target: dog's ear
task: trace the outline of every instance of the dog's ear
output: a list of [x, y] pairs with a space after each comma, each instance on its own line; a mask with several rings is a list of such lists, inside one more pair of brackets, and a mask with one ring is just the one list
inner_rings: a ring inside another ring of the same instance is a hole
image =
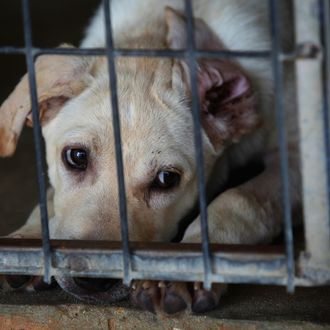
[[[213, 146], [215, 151], [220, 150], [222, 146], [240, 141], [241, 137], [256, 128], [259, 123], [259, 118], [252, 86], [251, 82], [239, 65], [233, 61], [222, 58], [202, 58], [198, 60], [198, 83], [199, 97], [201, 104], [201, 117], [203, 128]], [[168, 7], [165, 10], [165, 19], [167, 26], [167, 44], [169, 48], [177, 50], [186, 48], [187, 43], [186, 20], [185, 15]], [[221, 42], [203, 20], [199, 19], [194, 19], [196, 49], [202, 50], [219, 50], [224, 49]], [[188, 94], [191, 90], [190, 83], [189, 68], [183, 60], [175, 61], [174, 67], [180, 65], [180, 70], [176, 67], [174, 72], [181, 72], [184, 83], [187, 87]]]
[[[43, 125], [56, 115], [61, 107], [69, 100], [81, 93], [87, 85], [88, 74], [92, 61], [88, 58], [73, 56], [45, 55], [39, 57], [35, 64], [35, 69], [37, 81], [37, 89], [40, 119], [41, 124]], [[11, 94], [0, 107], [0, 156], [4, 157], [12, 155], [16, 148], [17, 140], [25, 123], [32, 126], [32, 119], [30, 95], [29, 83], [27, 73], [19, 83]]]

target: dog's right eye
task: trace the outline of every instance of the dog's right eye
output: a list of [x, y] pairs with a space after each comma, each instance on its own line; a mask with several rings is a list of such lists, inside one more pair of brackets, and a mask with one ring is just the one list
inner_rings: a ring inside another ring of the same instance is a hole
[[152, 188], [156, 189], [167, 190], [175, 187], [179, 185], [180, 181], [180, 174], [176, 172], [172, 171], [169, 171], [163, 170], [158, 172], [152, 184]]
[[63, 150], [63, 152], [62, 156], [66, 165], [73, 169], [84, 171], [87, 169], [88, 161], [88, 154], [86, 150], [85, 149], [77, 148], [73, 148], [71, 149], [67, 149]]

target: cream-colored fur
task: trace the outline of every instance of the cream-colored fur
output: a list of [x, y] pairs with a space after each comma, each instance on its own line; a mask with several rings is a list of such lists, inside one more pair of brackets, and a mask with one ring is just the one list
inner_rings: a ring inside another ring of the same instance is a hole
[[[107, 65], [105, 58], [51, 57], [44, 56], [37, 61], [36, 66], [44, 135], [47, 151], [48, 172], [51, 185], [55, 190], [50, 222], [51, 238], [70, 239], [120, 240], [120, 227], [114, 144]], [[121, 58], [116, 61], [122, 140], [130, 236], [130, 240], [149, 241], [169, 241], [175, 235], [179, 221], [195, 207], [197, 200], [197, 181], [193, 135], [193, 123], [187, 95], [187, 84], [177, 62], [170, 59], [144, 58]], [[235, 140], [227, 141], [216, 148], [210, 136], [203, 130], [203, 142], [205, 161], [205, 169], [210, 196], [225, 183], [230, 169], [246, 164], [257, 156], [263, 155], [266, 167], [263, 173], [241, 186], [229, 190], [214, 198], [208, 208], [211, 241], [219, 243], [244, 243], [251, 244], [269, 241], [280, 232], [283, 214], [281, 203], [281, 183], [274, 114], [272, 66], [269, 60], [237, 59], [238, 64], [252, 83], [257, 105], [258, 124]], [[267, 0], [195, 0], [194, 5], [195, 16], [202, 19], [219, 39], [223, 48], [234, 50], [268, 50], [271, 46], [269, 34]], [[112, 6], [115, 47], [126, 48], [168, 48], [166, 36], [172, 25], [178, 24], [178, 28], [172, 28], [174, 35], [180, 30], [180, 19], [168, 9], [165, 23], [165, 5], [178, 10], [183, 10], [182, 1], [132, 0], [114, 0]], [[0, 112], [0, 154], [9, 155], [14, 151], [16, 141], [27, 114], [30, 110], [26, 78], [24, 78], [12, 95], [3, 105]], [[299, 178], [295, 145], [296, 133], [294, 122], [294, 103], [291, 99], [287, 107], [289, 126], [291, 193], [293, 207], [299, 206]], [[66, 146], [79, 146], [89, 150], [89, 167], [84, 174], [71, 173], [63, 164], [61, 153]], [[180, 185], [176, 189], [162, 193], [149, 191], [147, 187], [159, 169], [177, 169], [182, 175]], [[103, 12], [99, 9], [88, 29], [81, 47], [105, 47]], [[39, 216], [35, 210], [26, 225], [12, 235], [21, 237], [40, 237]], [[186, 230], [183, 242], [200, 242], [200, 225], [198, 217]], [[58, 96], [64, 97], [60, 103], [53, 101]], [[45, 118], [44, 113], [49, 113], [51, 108], [54, 114]]]

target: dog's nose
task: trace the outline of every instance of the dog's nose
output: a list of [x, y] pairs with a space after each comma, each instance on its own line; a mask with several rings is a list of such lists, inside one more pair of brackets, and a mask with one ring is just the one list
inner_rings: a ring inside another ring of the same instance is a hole
[[81, 288], [91, 292], [104, 292], [110, 289], [117, 281], [117, 280], [110, 279], [96, 278], [86, 278], [80, 277], [78, 278], [74, 278], [74, 280], [75, 284]]

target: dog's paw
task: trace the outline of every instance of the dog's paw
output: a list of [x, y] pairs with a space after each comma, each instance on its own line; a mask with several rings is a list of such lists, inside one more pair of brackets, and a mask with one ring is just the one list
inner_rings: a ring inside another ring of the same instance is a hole
[[48, 284], [44, 282], [42, 277], [40, 276], [13, 275], [0, 275], [0, 291], [26, 291], [30, 292], [37, 291], [43, 291], [48, 290], [53, 288], [57, 285], [54, 279]]
[[223, 284], [214, 284], [211, 291], [205, 290], [200, 283], [191, 284], [180, 282], [168, 282], [146, 281], [136, 281], [132, 283], [130, 299], [134, 305], [145, 310], [155, 313], [171, 315], [179, 313], [186, 310], [191, 311], [194, 313], [203, 313], [212, 310], [218, 305], [220, 297], [225, 293], [227, 285]]

